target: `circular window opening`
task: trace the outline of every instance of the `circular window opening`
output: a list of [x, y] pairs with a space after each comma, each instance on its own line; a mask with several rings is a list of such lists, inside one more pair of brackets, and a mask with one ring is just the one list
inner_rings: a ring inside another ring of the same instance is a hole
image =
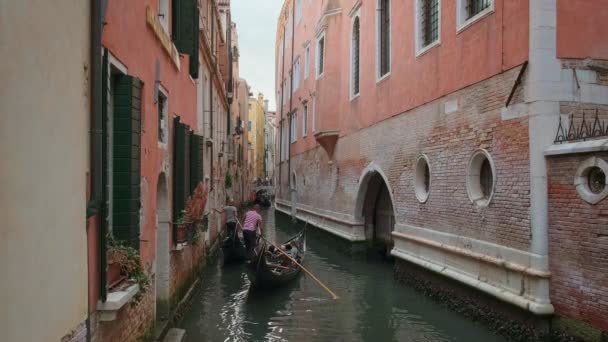
[[597, 194], [601, 194], [606, 188], [606, 174], [601, 168], [596, 166], [589, 169], [588, 177], [587, 181], [589, 189], [592, 193]]
[[416, 162], [415, 177], [415, 193], [418, 200], [422, 203], [427, 201], [430, 193], [431, 179], [429, 163], [427, 157], [423, 155], [418, 158]]
[[600, 158], [595, 157], [591, 157], [580, 163], [575, 176], [574, 184], [579, 195], [583, 200], [593, 205], [598, 203], [608, 197], [608, 188], [606, 184], [606, 174], [608, 174], [608, 162]]
[[470, 200], [478, 206], [487, 206], [490, 202], [493, 196], [496, 182], [494, 165], [488, 152], [484, 150], [476, 151], [471, 158], [467, 171], [467, 190]]

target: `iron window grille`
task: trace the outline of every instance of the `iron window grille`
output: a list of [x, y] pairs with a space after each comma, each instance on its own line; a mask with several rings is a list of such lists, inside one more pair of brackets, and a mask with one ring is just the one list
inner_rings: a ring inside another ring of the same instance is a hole
[[481, 166], [480, 175], [480, 183], [481, 189], [484, 199], [488, 199], [491, 197], [493, 189], [494, 179], [491, 166], [489, 161], [486, 157]]
[[422, 38], [423, 46], [427, 46], [434, 42], [438, 39], [439, 33], [439, 0], [421, 0], [421, 16]]
[[352, 69], [353, 95], [359, 94], [360, 89], [359, 79], [360, 65], [360, 22], [358, 17], [356, 17], [353, 26], [353, 39], [352, 43], [353, 49], [353, 71]]
[[390, 4], [390, 0], [379, 0], [380, 5], [378, 9], [379, 13], [380, 45], [380, 77], [386, 75], [390, 70]]
[[159, 94], [157, 107], [158, 111], [158, 141], [162, 143], [166, 142], [165, 141], [165, 134], [166, 126], [165, 128], [166, 110], [165, 106], [166, 102], [166, 98], [161, 94]]
[[467, 0], [467, 4], [466, 8], [467, 14], [467, 20], [472, 18], [484, 10], [490, 7], [491, 3], [492, 0]]

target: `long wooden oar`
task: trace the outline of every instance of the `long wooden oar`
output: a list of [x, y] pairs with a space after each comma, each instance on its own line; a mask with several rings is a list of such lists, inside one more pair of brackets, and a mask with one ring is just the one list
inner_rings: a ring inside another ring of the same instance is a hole
[[[297, 261], [274, 244], [262, 236], [260, 236], [262, 239], [271, 245], [282, 254], [286, 256], [287, 258], [293, 262], [309, 275], [324, 289], [331, 295], [333, 300], [336, 300], [340, 298], [335, 294], [335, 293], [319, 280], [316, 276]], [[241, 227], [241, 229], [243, 229], [242, 225], [240, 223], [237, 218], [237, 222]]]

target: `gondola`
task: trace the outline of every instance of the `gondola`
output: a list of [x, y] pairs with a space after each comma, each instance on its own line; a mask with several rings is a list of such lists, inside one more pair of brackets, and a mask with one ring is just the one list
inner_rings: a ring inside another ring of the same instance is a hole
[[[274, 247], [263, 240], [262, 244], [251, 261], [247, 268], [247, 273], [253, 288], [266, 288], [280, 286], [296, 278], [302, 269], [290, 260], [284, 255], [277, 251], [273, 251]], [[306, 251], [306, 241], [305, 229], [278, 247], [286, 248], [289, 244], [297, 249], [297, 253], [295, 258], [299, 263], [303, 262]]]
[[269, 208], [272, 204], [270, 197], [266, 190], [262, 189], [263, 190], [259, 190], [256, 194], [256, 198], [255, 203], [265, 208]]
[[241, 238], [240, 239], [237, 233], [232, 236], [227, 236], [224, 240], [222, 246], [223, 253], [224, 259], [224, 264], [236, 263], [240, 263], [245, 261], [246, 255], [246, 251], [245, 247]]

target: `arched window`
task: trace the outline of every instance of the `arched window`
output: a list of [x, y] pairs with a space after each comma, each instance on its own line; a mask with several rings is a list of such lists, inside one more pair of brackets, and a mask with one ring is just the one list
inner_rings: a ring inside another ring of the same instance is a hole
[[351, 97], [358, 95], [360, 90], [359, 74], [360, 68], [360, 21], [359, 17], [355, 17], [352, 30], [351, 59], [352, 57], [351, 66]]

